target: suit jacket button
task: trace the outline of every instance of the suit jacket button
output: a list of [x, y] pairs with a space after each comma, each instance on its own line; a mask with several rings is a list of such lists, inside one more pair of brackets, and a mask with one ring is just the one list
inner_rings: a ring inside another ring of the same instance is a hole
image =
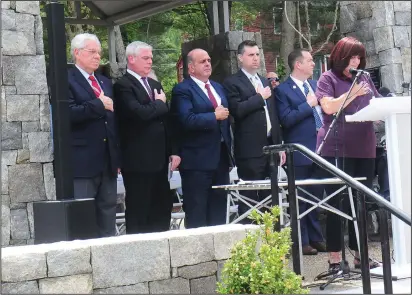
[[106, 142], [107, 140], [108, 139], [104, 138], [103, 141]]
[[105, 124], [107, 124], [107, 121], [105, 121]]

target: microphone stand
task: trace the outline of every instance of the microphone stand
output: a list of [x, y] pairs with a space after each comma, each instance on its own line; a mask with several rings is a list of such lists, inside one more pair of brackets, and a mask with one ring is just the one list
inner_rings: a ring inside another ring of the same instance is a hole
[[[320, 290], [324, 290], [328, 285], [334, 281], [339, 278], [349, 279], [351, 270], [346, 259], [345, 252], [344, 232], [345, 228], [345, 221], [344, 217], [340, 217], [341, 219], [341, 255], [340, 270], [330, 278], [325, 283], [320, 286]], [[338, 120], [350, 95], [355, 84], [359, 79], [362, 74], [366, 72], [358, 71], [344, 100], [340, 106], [338, 112], [334, 115], [335, 117], [330, 125], [326, 134], [324, 138], [318, 148], [316, 152], [319, 156], [321, 152], [326, 141], [331, 133], [332, 130], [334, 130], [335, 138], [337, 138], [337, 132], [336, 123]], [[336, 141], [335, 150], [335, 165], [338, 169], [338, 149]], [[316, 277], [315, 280], [319, 280], [331, 276], [330, 272], [325, 274], [321, 274]], [[343, 213], [343, 196], [340, 196], [339, 204], [339, 208]], [[354, 217], [354, 222], [356, 222], [356, 217]]]

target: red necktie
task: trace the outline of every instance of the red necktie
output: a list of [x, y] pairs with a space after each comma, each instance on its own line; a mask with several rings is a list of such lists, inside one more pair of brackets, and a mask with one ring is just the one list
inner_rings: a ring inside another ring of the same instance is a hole
[[205, 86], [207, 90], [208, 96], [214, 108], [217, 108], [218, 104], [215, 97], [214, 96], [210, 88], [210, 84], [205, 84]]
[[97, 98], [98, 97], [99, 97], [102, 91], [94, 76], [89, 76], [89, 79], [92, 83], [92, 88]]

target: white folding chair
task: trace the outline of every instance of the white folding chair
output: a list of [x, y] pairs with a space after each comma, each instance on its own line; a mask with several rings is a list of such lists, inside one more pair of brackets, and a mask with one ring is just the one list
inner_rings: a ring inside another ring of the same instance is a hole
[[[232, 223], [238, 219], [237, 221], [247, 217], [251, 212], [254, 209], [261, 213], [259, 209], [263, 207], [270, 208], [269, 206], [271, 202], [270, 196], [266, 197], [265, 201], [257, 202], [246, 197], [240, 194], [238, 190], [228, 191], [227, 196], [227, 211], [226, 222], [227, 224]], [[279, 195], [279, 205], [281, 209], [280, 221], [281, 225], [285, 225], [285, 219], [288, 220], [288, 215], [286, 210], [289, 205], [287, 202], [287, 198], [286, 191], [280, 188]], [[239, 219], [238, 208], [238, 202], [242, 202], [250, 207], [250, 208], [247, 212], [243, 214], [243, 218]], [[234, 184], [239, 178], [237, 174], [237, 167], [232, 169], [230, 176], [230, 184]], [[280, 167], [278, 167], [278, 181], [286, 181], [287, 177], [285, 171]], [[235, 218], [231, 223], [230, 219], [235, 213]]]
[[183, 210], [183, 201], [182, 196], [181, 181], [181, 177], [179, 171], [173, 171], [172, 177], [171, 178], [169, 182], [170, 182], [170, 189], [175, 191], [176, 196], [178, 200], [178, 203], [173, 203], [173, 208], [171, 214], [171, 222], [170, 229], [173, 230], [177, 230], [181, 228], [182, 223], [185, 218], [185, 213]]

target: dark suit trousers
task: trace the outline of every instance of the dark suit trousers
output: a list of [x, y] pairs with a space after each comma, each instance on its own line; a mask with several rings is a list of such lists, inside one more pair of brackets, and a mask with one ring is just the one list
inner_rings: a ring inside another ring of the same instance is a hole
[[[310, 242], [322, 242], [324, 241], [320, 225], [318, 219], [318, 210], [314, 209], [300, 220], [301, 238], [302, 246], [306, 246], [310, 244]], [[317, 173], [318, 167], [314, 164], [311, 165], [295, 166], [295, 180], [301, 180], [310, 178], [315, 179], [320, 177], [319, 173]], [[301, 186], [304, 190], [320, 199], [323, 199], [323, 193], [324, 187], [320, 185], [315, 186], [311, 185], [309, 186]], [[301, 214], [311, 207], [314, 206], [304, 201], [299, 201], [299, 214]], [[298, 190], [298, 194], [302, 197], [309, 200], [317, 202], [317, 201], [302, 191]]]
[[74, 199], [94, 198], [95, 200], [96, 214], [99, 237], [105, 237], [114, 236], [116, 232], [115, 230], [116, 218], [117, 194], [117, 175], [114, 175], [109, 169], [109, 165], [107, 164], [103, 172], [98, 176], [91, 178], [74, 178]]
[[126, 234], [146, 233], [166, 231], [170, 229], [171, 212], [173, 204], [173, 199], [170, 192], [170, 188], [167, 176], [167, 164], [161, 171], [152, 173], [126, 172], [122, 173], [126, 192], [125, 199], [126, 211], [125, 209]]
[[180, 172], [182, 180], [183, 202], [183, 208], [185, 212], [185, 228], [194, 228], [206, 226], [211, 226], [225, 224], [226, 218], [226, 209], [227, 195], [226, 191], [219, 189], [212, 189], [212, 186], [229, 184], [229, 161], [227, 148], [223, 142], [221, 146], [220, 160], [217, 169], [209, 171], [195, 170], [189, 170], [181, 169]]
[[[261, 180], [270, 179], [271, 173], [270, 174], [269, 156], [265, 155], [261, 157], [242, 159], [236, 159], [238, 177], [243, 180]], [[241, 192], [244, 196], [259, 202], [271, 194], [271, 190], [248, 190]], [[251, 208], [242, 202], [239, 202], [238, 205], [239, 205], [238, 209], [239, 215], [244, 213]], [[250, 224], [252, 220], [246, 218], [238, 222], [244, 224]], [[276, 171], [276, 179], [277, 177], [277, 168]]]
[[[342, 170], [349, 175], [353, 177], [366, 177], [367, 179], [361, 182], [366, 186], [371, 188], [375, 169], [375, 158], [338, 158], [338, 168]], [[327, 214], [326, 235], [327, 249], [328, 252], [337, 252], [341, 251], [341, 217], [334, 213], [328, 211]], [[337, 196], [335, 196], [328, 201], [330, 205], [336, 208], [340, 209], [340, 203], [341, 199], [343, 203], [343, 212], [352, 216], [350, 208], [350, 203], [347, 191], [346, 189], [343, 194], [342, 192]], [[355, 233], [354, 224], [352, 221], [348, 221], [349, 248], [355, 251], [358, 251], [358, 247]], [[337, 190], [342, 185], [325, 185], [325, 190], [328, 195]], [[352, 190], [354, 198], [354, 205], [357, 215], [357, 207], [356, 190]], [[335, 158], [331, 157], [324, 157], [323, 158], [335, 166]], [[322, 170], [324, 178], [333, 177], [328, 171]]]

